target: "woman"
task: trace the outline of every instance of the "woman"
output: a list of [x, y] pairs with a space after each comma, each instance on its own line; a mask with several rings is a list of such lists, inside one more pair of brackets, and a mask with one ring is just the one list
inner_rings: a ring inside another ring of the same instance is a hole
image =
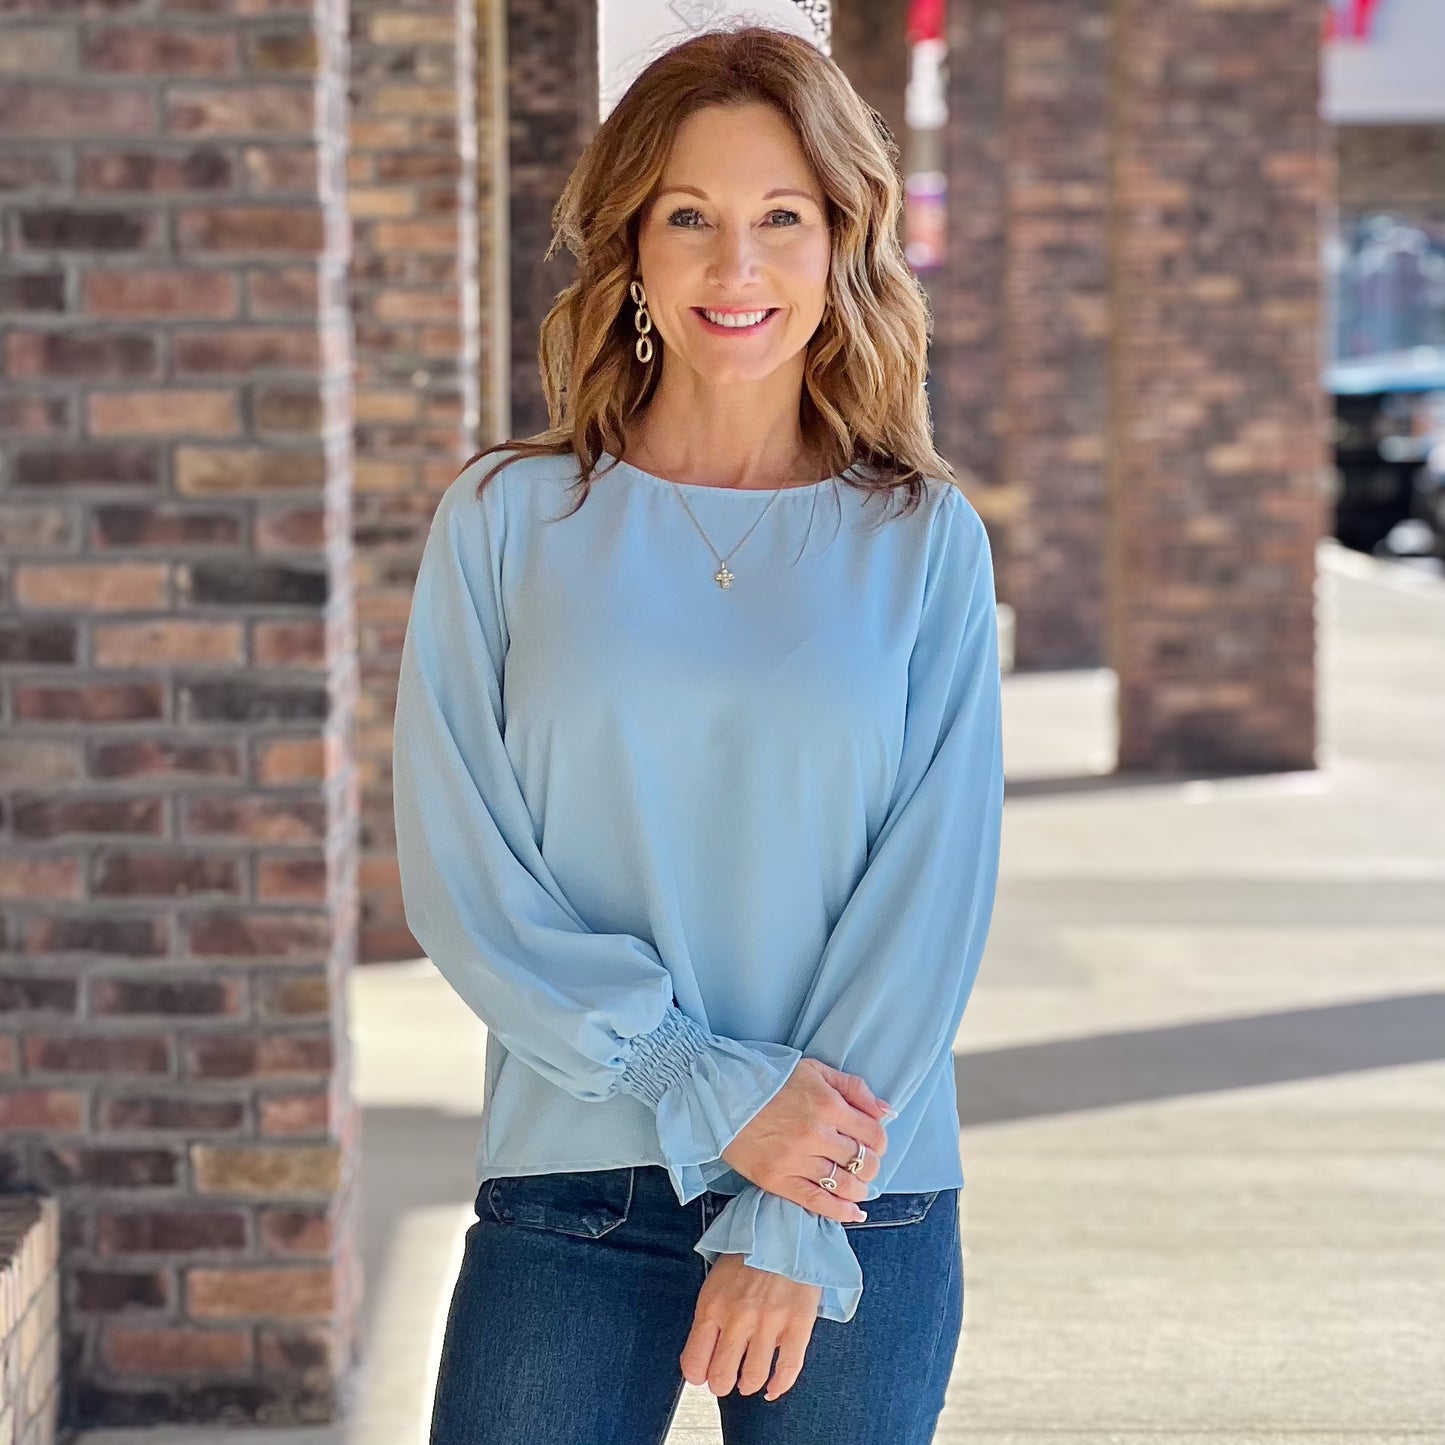
[[1003, 790], [995, 601], [988, 534], [931, 443], [923, 384], [927, 304], [899, 249], [897, 149], [830, 60], [795, 36], [750, 27], [696, 36], [647, 67], [594, 136], [559, 201], [557, 227], [579, 264], [541, 331], [551, 429], [475, 457], [441, 499], [424, 552], [403, 653], [395, 731], [395, 809], [406, 916], [421, 946], [489, 1030], [477, 1197], [447, 1322], [431, 1427], [433, 1445], [637, 1445], [664, 1440], [685, 1380], [711, 1387], [728, 1445], [915, 1445], [931, 1439], [962, 1330], [958, 1120], [951, 1049], [986, 941], [996, 884]]

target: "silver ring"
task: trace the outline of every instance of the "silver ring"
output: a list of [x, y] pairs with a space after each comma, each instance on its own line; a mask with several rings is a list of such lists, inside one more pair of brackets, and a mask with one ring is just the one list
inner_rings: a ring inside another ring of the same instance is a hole
[[835, 1160], [829, 1175], [823, 1178], [818, 1181], [821, 1187], [831, 1192], [836, 1192], [838, 1184], [836, 1177], [837, 1165]]
[[867, 1150], [865, 1145], [860, 1142], [858, 1144], [858, 1152], [854, 1159], [845, 1166], [852, 1173], [857, 1174], [866, 1160]]

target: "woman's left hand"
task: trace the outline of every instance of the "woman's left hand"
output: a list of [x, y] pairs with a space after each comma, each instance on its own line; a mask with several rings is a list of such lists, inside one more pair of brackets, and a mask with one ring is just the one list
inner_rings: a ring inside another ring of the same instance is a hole
[[[746, 1265], [742, 1253], [721, 1254], [708, 1271], [700, 1292], [692, 1329], [679, 1360], [683, 1374], [690, 1384], [707, 1384], [715, 1396], [727, 1395], [736, 1384], [741, 1394], [752, 1394], [773, 1379], [764, 1399], [775, 1400], [796, 1382], [816, 1320], [822, 1289]], [[779, 1351], [776, 1369], [772, 1368], [774, 1349]]]

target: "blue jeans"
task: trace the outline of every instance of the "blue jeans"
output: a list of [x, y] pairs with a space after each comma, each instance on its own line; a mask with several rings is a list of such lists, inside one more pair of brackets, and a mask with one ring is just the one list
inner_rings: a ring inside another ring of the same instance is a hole
[[[430, 1445], [663, 1445], [685, 1384], [679, 1364], [708, 1264], [692, 1247], [730, 1197], [711, 1191], [680, 1207], [664, 1168], [651, 1165], [488, 1179], [479, 1189], [445, 1328], [431, 1426]], [[800, 1375], [791, 1388], [773, 1402], [734, 1389], [717, 1400], [725, 1445], [930, 1445], [962, 1332], [963, 1286], [958, 1189], [883, 1195], [867, 1203], [868, 1221], [845, 1225], [862, 1270], [865, 1291], [852, 1321], [816, 1320]]]

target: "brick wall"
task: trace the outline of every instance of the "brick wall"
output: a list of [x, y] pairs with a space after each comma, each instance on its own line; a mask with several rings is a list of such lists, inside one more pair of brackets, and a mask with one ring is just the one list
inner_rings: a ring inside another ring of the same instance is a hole
[[1014, 663], [1020, 669], [1097, 666], [1103, 662], [1107, 514], [1105, 492], [1108, 416], [1107, 352], [1110, 328], [1108, 228], [1110, 198], [1108, 109], [1110, 10], [1109, 0], [1009, 0], [1003, 63], [1004, 224], [1007, 237], [999, 359], [1005, 421], [998, 473], [1010, 499], [1008, 594], [1014, 610]]
[[1314, 0], [1261, 0], [1243, 9], [1183, 0], [1123, 0], [1114, 6], [1112, 447], [1109, 658], [1119, 678], [1121, 768], [1255, 770], [1312, 768], [1315, 748], [1314, 587], [1316, 541], [1327, 531], [1323, 400], [1319, 383], [1322, 310], [1319, 240], [1333, 186], [1332, 148], [1319, 117], [1319, 8]]
[[1342, 124], [1332, 127], [1338, 178], [1338, 204], [1343, 213], [1402, 207], [1411, 215], [1445, 221], [1445, 124]]
[[390, 776], [396, 681], [416, 570], [438, 497], [479, 444], [479, 316], [467, 302], [478, 283], [477, 205], [478, 111], [475, 14], [465, 5], [461, 33], [454, 0], [407, 4], [391, 0], [352, 0], [351, 15], [350, 207], [353, 223], [351, 294], [356, 356], [354, 526], [360, 684], [357, 742], [362, 814], [360, 957], [363, 961], [417, 957], [421, 951], [405, 925], [396, 860]]
[[31, 1195], [0, 1195], [0, 1441], [5, 1445], [52, 1445], [58, 1435], [60, 1396], [60, 1236], [58, 1203], [54, 1198]]
[[545, 264], [542, 259], [552, 238], [551, 214], [567, 178], [598, 123], [599, 109], [596, 0], [507, 0], [506, 69], [510, 141], [508, 159], [511, 434], [530, 436], [549, 425], [541, 383], [537, 348], [541, 324], [559, 292], [576, 276], [575, 261], [565, 249]]
[[935, 312], [931, 394], [936, 445], [964, 481], [996, 544], [996, 566], [1000, 599], [1013, 600], [1007, 537], [1009, 495], [1002, 485], [1003, 376], [1001, 358], [1006, 247], [1003, 152], [1004, 0], [951, 0], [947, 10], [947, 119], [943, 141], [948, 180], [946, 203], [947, 264], [929, 283]]
[[354, 635], [351, 597], [349, 355], [344, 307], [343, 32], [338, 4], [276, 0], [235, 13], [203, 7], [160, 15], [32, 4], [6, 16], [0, 120], [3, 227], [0, 440], [0, 948], [0, 1184], [51, 1190], [63, 1205], [66, 1413], [74, 1423], [226, 1418], [325, 1419], [352, 1351], [359, 1282], [355, 1267], [355, 1120], [350, 1108], [343, 983], [355, 941]]

